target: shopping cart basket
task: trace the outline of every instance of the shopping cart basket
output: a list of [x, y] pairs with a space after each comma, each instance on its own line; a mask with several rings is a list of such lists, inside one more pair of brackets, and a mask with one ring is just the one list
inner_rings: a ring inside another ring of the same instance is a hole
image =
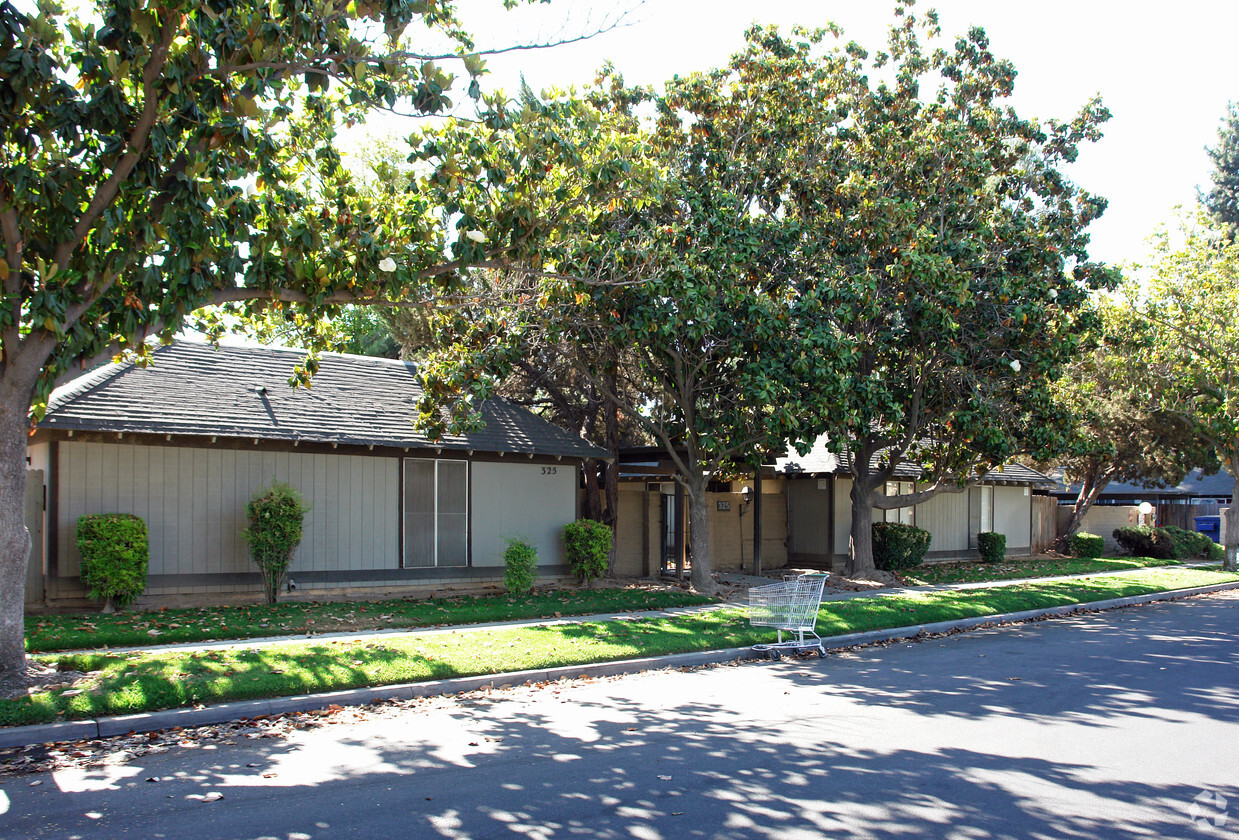
[[[772, 659], [779, 660], [783, 652], [802, 652], [815, 648], [820, 656], [825, 656], [825, 649], [815, 631], [815, 625], [826, 579], [826, 575], [800, 575], [786, 577], [782, 582], [751, 588], [749, 592], [749, 610], [750, 624], [754, 626], [769, 626], [777, 628], [778, 642], [774, 644], [753, 645], [753, 650], [769, 652]], [[784, 631], [795, 634], [795, 639], [783, 640]], [[806, 639], [806, 634], [812, 636], [812, 640]]]

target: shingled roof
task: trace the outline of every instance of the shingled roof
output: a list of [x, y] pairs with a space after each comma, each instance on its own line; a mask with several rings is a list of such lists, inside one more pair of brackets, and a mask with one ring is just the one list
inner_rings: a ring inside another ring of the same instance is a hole
[[[846, 444], [838, 454], [830, 451], [827, 438], [823, 436], [816, 440], [812, 449], [803, 456], [790, 447], [785, 456], [776, 460], [776, 471], [784, 473], [809, 475], [828, 474], [853, 475], [852, 456]], [[1007, 463], [998, 470], [991, 471], [983, 478], [986, 484], [1039, 486], [1049, 488], [1054, 484], [1053, 480], [1037, 471], [1016, 463]], [[924, 471], [917, 465], [905, 462], [896, 466], [893, 476], [894, 480], [918, 480]], [[877, 453], [871, 459], [871, 468], [875, 470], [880, 467], [881, 453]]]
[[146, 369], [127, 363], [105, 365], [54, 390], [41, 429], [185, 435], [416, 448], [437, 448], [483, 452], [606, 459], [609, 453], [502, 399], [490, 400], [483, 408], [484, 429], [476, 433], [431, 441], [415, 427], [416, 403], [422, 393], [412, 364], [400, 361], [340, 354], [323, 354], [311, 388], [291, 388], [287, 382], [295, 366], [304, 359], [305, 351], [248, 346], [212, 346], [185, 340], [154, 350], [154, 362]]

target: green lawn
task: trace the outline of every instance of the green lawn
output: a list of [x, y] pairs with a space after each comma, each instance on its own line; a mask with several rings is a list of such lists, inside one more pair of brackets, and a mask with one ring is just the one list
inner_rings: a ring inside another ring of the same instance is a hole
[[276, 604], [139, 611], [108, 614], [45, 615], [26, 619], [26, 649], [33, 652], [240, 639], [283, 635], [468, 624], [507, 620], [656, 609], [709, 603], [715, 600], [686, 592], [669, 590], [650, 590], [637, 588], [553, 590], [516, 597], [503, 595], [434, 599], [405, 599], [365, 602], [296, 602]]
[[1181, 565], [1182, 561], [1131, 557], [1087, 559], [1083, 558], [1009, 557], [1001, 563], [958, 562], [926, 565], [913, 569], [902, 575], [907, 582], [912, 585], [965, 583], [1095, 573], [1099, 572], [1130, 570], [1158, 566]]
[[[721, 609], [672, 618], [628, 619], [565, 625], [451, 632], [426, 636], [343, 642], [297, 642], [251, 650], [117, 654], [99, 653], [37, 657], [42, 661], [93, 674], [78, 693], [66, 694], [64, 688], [0, 703], [0, 726], [130, 713], [182, 706], [531, 669], [750, 645], [773, 640], [773, 630], [750, 627], [743, 609]], [[1159, 569], [1104, 577], [947, 592], [918, 593], [827, 602], [819, 614], [818, 630], [823, 636], [1077, 603], [1239, 580], [1239, 575], [1214, 569]]]

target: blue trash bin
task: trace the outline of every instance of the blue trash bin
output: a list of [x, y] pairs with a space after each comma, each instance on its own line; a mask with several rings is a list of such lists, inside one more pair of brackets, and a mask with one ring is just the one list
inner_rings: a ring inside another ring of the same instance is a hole
[[1195, 517], [1195, 529], [1196, 531], [1209, 537], [1214, 543], [1220, 543], [1220, 515], [1213, 515], [1211, 516], [1199, 516]]

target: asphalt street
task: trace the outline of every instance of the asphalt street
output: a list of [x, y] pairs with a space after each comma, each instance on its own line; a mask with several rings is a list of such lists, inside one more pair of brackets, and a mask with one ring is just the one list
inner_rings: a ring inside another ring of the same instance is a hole
[[377, 710], [367, 720], [292, 733], [288, 738], [179, 750], [101, 768], [71, 769], [0, 780], [0, 838], [273, 838], [307, 840], [334, 838], [599, 838], [610, 839], [876, 837], [921, 838], [1239, 838], [1239, 594], [1227, 594], [969, 633], [809, 659], [561, 683], [468, 695], [415, 709]]

